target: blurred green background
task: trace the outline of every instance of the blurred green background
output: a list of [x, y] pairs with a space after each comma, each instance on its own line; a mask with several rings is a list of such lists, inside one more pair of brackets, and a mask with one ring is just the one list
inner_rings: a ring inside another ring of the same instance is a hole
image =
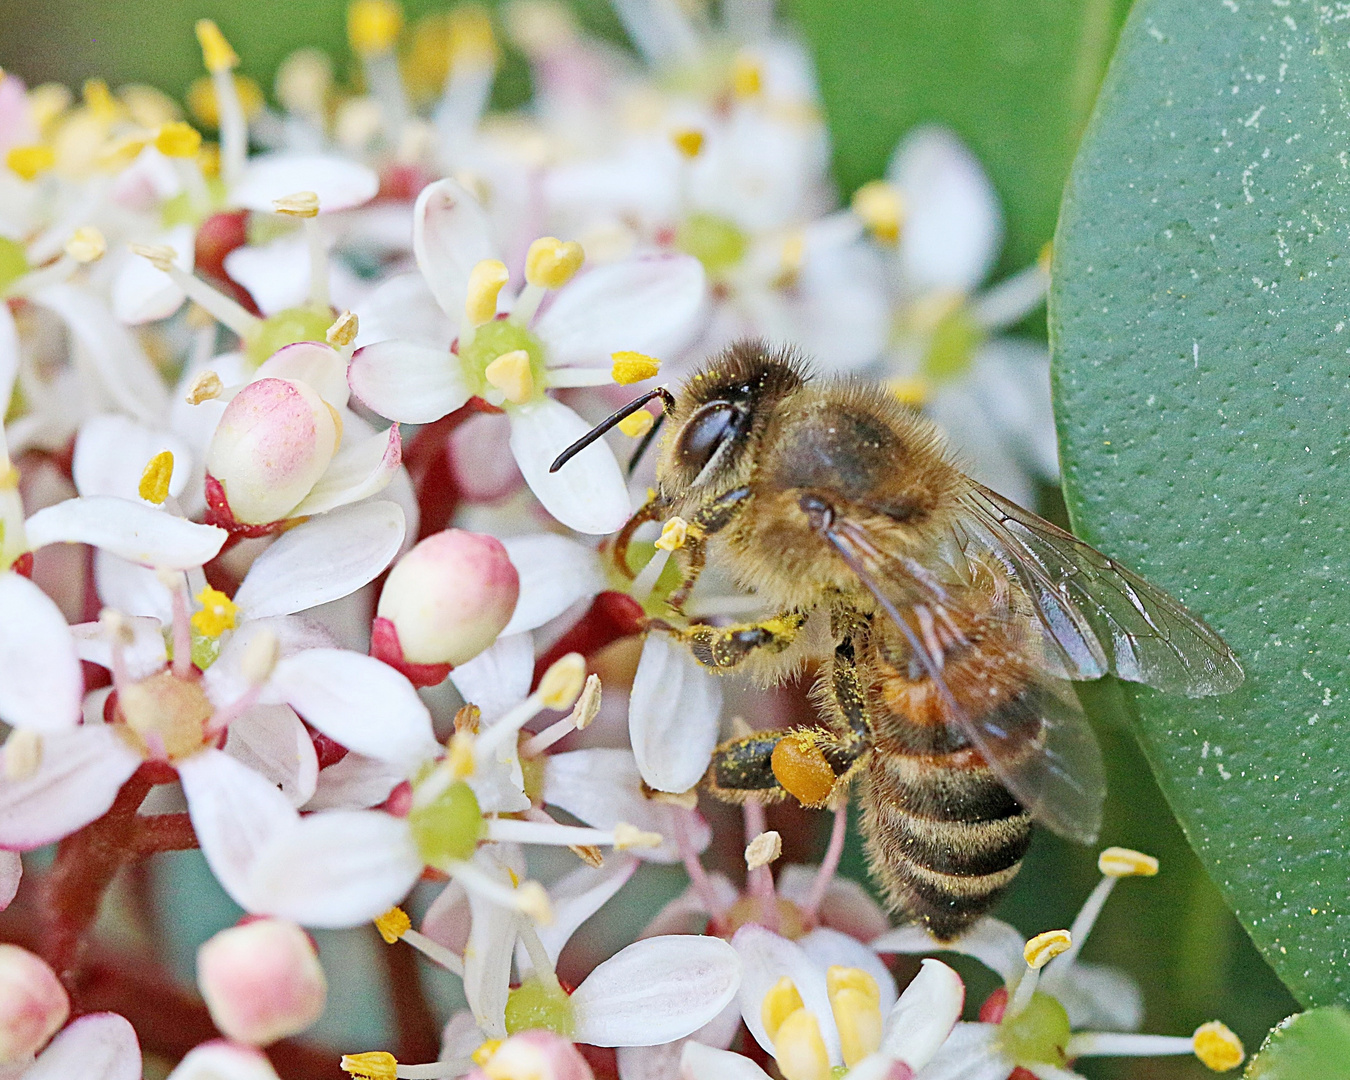
[[[1033, 260], [1053, 234], [1062, 186], [1128, 4], [1120, 0], [790, 0], [786, 10], [815, 51], [835, 146], [836, 177], [844, 194], [881, 173], [894, 142], [915, 122], [940, 121], [956, 129], [985, 164], [1004, 202], [1008, 230], [1000, 271], [1014, 270]], [[1110, 788], [1103, 842], [1142, 848], [1163, 860], [1159, 878], [1121, 883], [1084, 955], [1128, 969], [1145, 988], [1148, 1031], [1184, 1034], [1206, 1019], [1222, 1017], [1254, 1051], [1268, 1028], [1296, 1006], [1258, 955], [1185, 844], [1115, 703], [1115, 689], [1108, 685], [1082, 691], [1109, 760]], [[77, 87], [86, 78], [152, 83], [178, 97], [202, 69], [191, 25], [199, 17], [214, 17], [243, 59], [242, 70], [269, 88], [276, 65], [294, 47], [317, 44], [345, 62], [344, 4], [339, 0], [121, 0], [117, 3], [0, 0], [0, 64], [31, 82], [59, 80]], [[1002, 915], [1027, 933], [1067, 925], [1097, 879], [1094, 854], [1040, 832]], [[368, 991], [370, 970], [383, 971], [372, 933], [357, 931], [321, 936], [335, 992], [320, 1035], [351, 1050], [375, 1044], [392, 1020]], [[156, 870], [158, 894], [171, 901], [176, 966], [189, 978], [196, 944], [237, 916], [194, 853], [165, 859]], [[616, 942], [683, 886], [680, 872], [656, 867], [640, 875], [603, 916], [602, 937]], [[1209, 1074], [1194, 1060], [1083, 1063], [1082, 1071], [1096, 1077], [1198, 1078]], [[520, 57], [508, 54], [496, 91], [499, 105], [518, 104], [529, 95], [528, 74]], [[623, 32], [603, 0], [575, 0], [583, 24], [619, 41]], [[443, 1005], [455, 1000], [454, 979], [434, 974], [425, 979]], [[991, 989], [994, 981], [965, 964], [975, 1003]], [[409, 19], [448, 6], [433, 0], [408, 0]], [[856, 844], [845, 863], [851, 875], [866, 878]], [[1041, 313], [1023, 328], [1044, 335]]]

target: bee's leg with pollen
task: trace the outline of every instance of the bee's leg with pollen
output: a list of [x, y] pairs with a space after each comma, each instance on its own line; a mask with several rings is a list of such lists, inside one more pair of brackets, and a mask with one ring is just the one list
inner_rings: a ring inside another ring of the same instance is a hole
[[683, 545], [683, 580], [667, 601], [674, 610], [681, 611], [704, 567], [706, 559], [706, 540], [708, 536], [725, 528], [745, 505], [750, 496], [749, 486], [742, 486], [726, 493], [696, 511], [687, 521], [687, 537]]
[[762, 652], [772, 655], [783, 652], [793, 644], [806, 619], [804, 612], [786, 611], [757, 622], [718, 627], [698, 624], [682, 628], [663, 626], [664, 630], [683, 642], [700, 664], [716, 669], [735, 668], [754, 654]]
[[807, 807], [817, 808], [837, 804], [844, 794], [855, 769], [868, 748], [865, 742], [818, 728], [765, 730], [725, 742], [716, 749], [701, 786], [722, 801], [741, 803], [752, 797], [762, 802], [775, 802], [791, 795]]
[[633, 534], [640, 526], [648, 522], [658, 520], [664, 516], [667, 507], [665, 501], [653, 491], [646, 501], [625, 524], [615, 538], [613, 549], [614, 560], [619, 570], [629, 578], [633, 578], [635, 574], [629, 565], [627, 559], [628, 548]]

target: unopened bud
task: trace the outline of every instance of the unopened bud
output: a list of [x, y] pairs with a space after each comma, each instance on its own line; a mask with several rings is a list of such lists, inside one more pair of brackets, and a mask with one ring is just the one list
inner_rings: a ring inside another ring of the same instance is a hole
[[3, 774], [6, 779], [16, 783], [28, 779], [36, 774], [41, 765], [43, 750], [42, 736], [39, 732], [25, 728], [17, 728], [11, 731], [3, 746]]
[[564, 242], [552, 237], [544, 237], [533, 241], [528, 250], [526, 260], [526, 279], [529, 284], [551, 289], [556, 289], [567, 283], [580, 268], [584, 260], [584, 252], [580, 244], [574, 241]]
[[207, 472], [221, 484], [235, 520], [248, 524], [267, 524], [282, 519], [302, 501], [330, 465], [340, 439], [335, 414], [317, 392], [304, 382], [278, 378], [262, 378], [248, 384], [231, 400], [221, 417], [206, 456]]
[[753, 839], [745, 849], [744, 854], [747, 868], [752, 871], [769, 865], [780, 857], [782, 850], [781, 835], [776, 831], [770, 830], [761, 833]]
[[297, 925], [280, 919], [264, 918], [220, 931], [199, 948], [197, 956], [197, 983], [215, 1024], [225, 1036], [237, 1041], [262, 1046], [304, 1030], [317, 1020], [326, 1002], [326, 980], [310, 937]]
[[98, 229], [91, 226], [77, 228], [65, 246], [65, 252], [82, 265], [98, 261], [106, 252], [106, 241], [103, 235]]
[[245, 679], [252, 685], [261, 685], [270, 677], [279, 659], [280, 653], [280, 644], [276, 635], [269, 630], [259, 630], [248, 640], [241, 662], [241, 671]]
[[586, 677], [586, 662], [582, 654], [573, 652], [565, 655], [556, 661], [545, 671], [538, 689], [541, 701], [546, 708], [559, 710], [570, 708], [582, 691]]
[[213, 371], [208, 370], [200, 373], [191, 384], [186, 395], [186, 401], [190, 404], [196, 405], [208, 400], [213, 400], [219, 397], [223, 391], [223, 385], [218, 375]]
[[68, 996], [52, 969], [39, 957], [15, 944], [0, 944], [0, 1066], [29, 1061], [65, 1023], [69, 1016], [70, 1004]]
[[273, 208], [279, 214], [286, 216], [308, 218], [317, 216], [320, 209], [319, 198], [316, 192], [310, 191], [303, 191], [273, 200]]
[[417, 664], [464, 664], [492, 644], [511, 618], [519, 593], [519, 576], [504, 547], [496, 538], [453, 528], [425, 538], [397, 562], [387, 578], [376, 613], [394, 624], [406, 661]]
[[481, 1063], [482, 1076], [489, 1080], [592, 1080], [593, 1073], [583, 1056], [570, 1040], [544, 1028], [537, 1028], [518, 1033], [492, 1047]]

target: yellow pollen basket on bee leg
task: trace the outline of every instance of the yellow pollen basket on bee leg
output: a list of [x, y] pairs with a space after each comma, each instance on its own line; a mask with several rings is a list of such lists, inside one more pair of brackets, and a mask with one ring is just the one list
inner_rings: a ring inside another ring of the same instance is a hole
[[814, 738], [808, 734], [791, 734], [779, 740], [771, 754], [771, 767], [774, 775], [782, 787], [806, 806], [821, 806], [832, 792], [836, 779], [834, 772]]

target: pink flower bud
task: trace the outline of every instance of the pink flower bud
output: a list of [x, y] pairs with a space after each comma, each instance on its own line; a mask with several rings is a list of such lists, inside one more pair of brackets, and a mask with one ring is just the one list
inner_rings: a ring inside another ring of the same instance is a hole
[[255, 1045], [265, 1045], [308, 1028], [322, 1013], [326, 999], [326, 980], [310, 937], [297, 925], [278, 919], [262, 918], [221, 931], [199, 947], [197, 959], [197, 982], [215, 1025], [230, 1039]]
[[339, 417], [314, 389], [302, 382], [276, 378], [262, 378], [247, 385], [229, 402], [217, 426], [206, 457], [207, 472], [221, 484], [235, 521], [247, 524], [265, 524], [282, 519], [304, 499], [330, 464], [341, 438]]
[[52, 970], [42, 959], [22, 948], [11, 944], [0, 944], [0, 1065], [23, 1061], [35, 1055], [64, 1024], [69, 1016], [70, 1006], [68, 995]]
[[584, 1058], [570, 1041], [548, 1030], [536, 1029], [522, 1032], [505, 1040], [481, 1068], [470, 1073], [468, 1080], [594, 1080], [594, 1074]]
[[502, 544], [495, 538], [452, 528], [423, 539], [394, 566], [384, 586], [378, 605], [378, 616], [392, 622], [405, 660], [415, 664], [463, 664], [491, 645], [511, 618], [519, 593], [519, 577]]

